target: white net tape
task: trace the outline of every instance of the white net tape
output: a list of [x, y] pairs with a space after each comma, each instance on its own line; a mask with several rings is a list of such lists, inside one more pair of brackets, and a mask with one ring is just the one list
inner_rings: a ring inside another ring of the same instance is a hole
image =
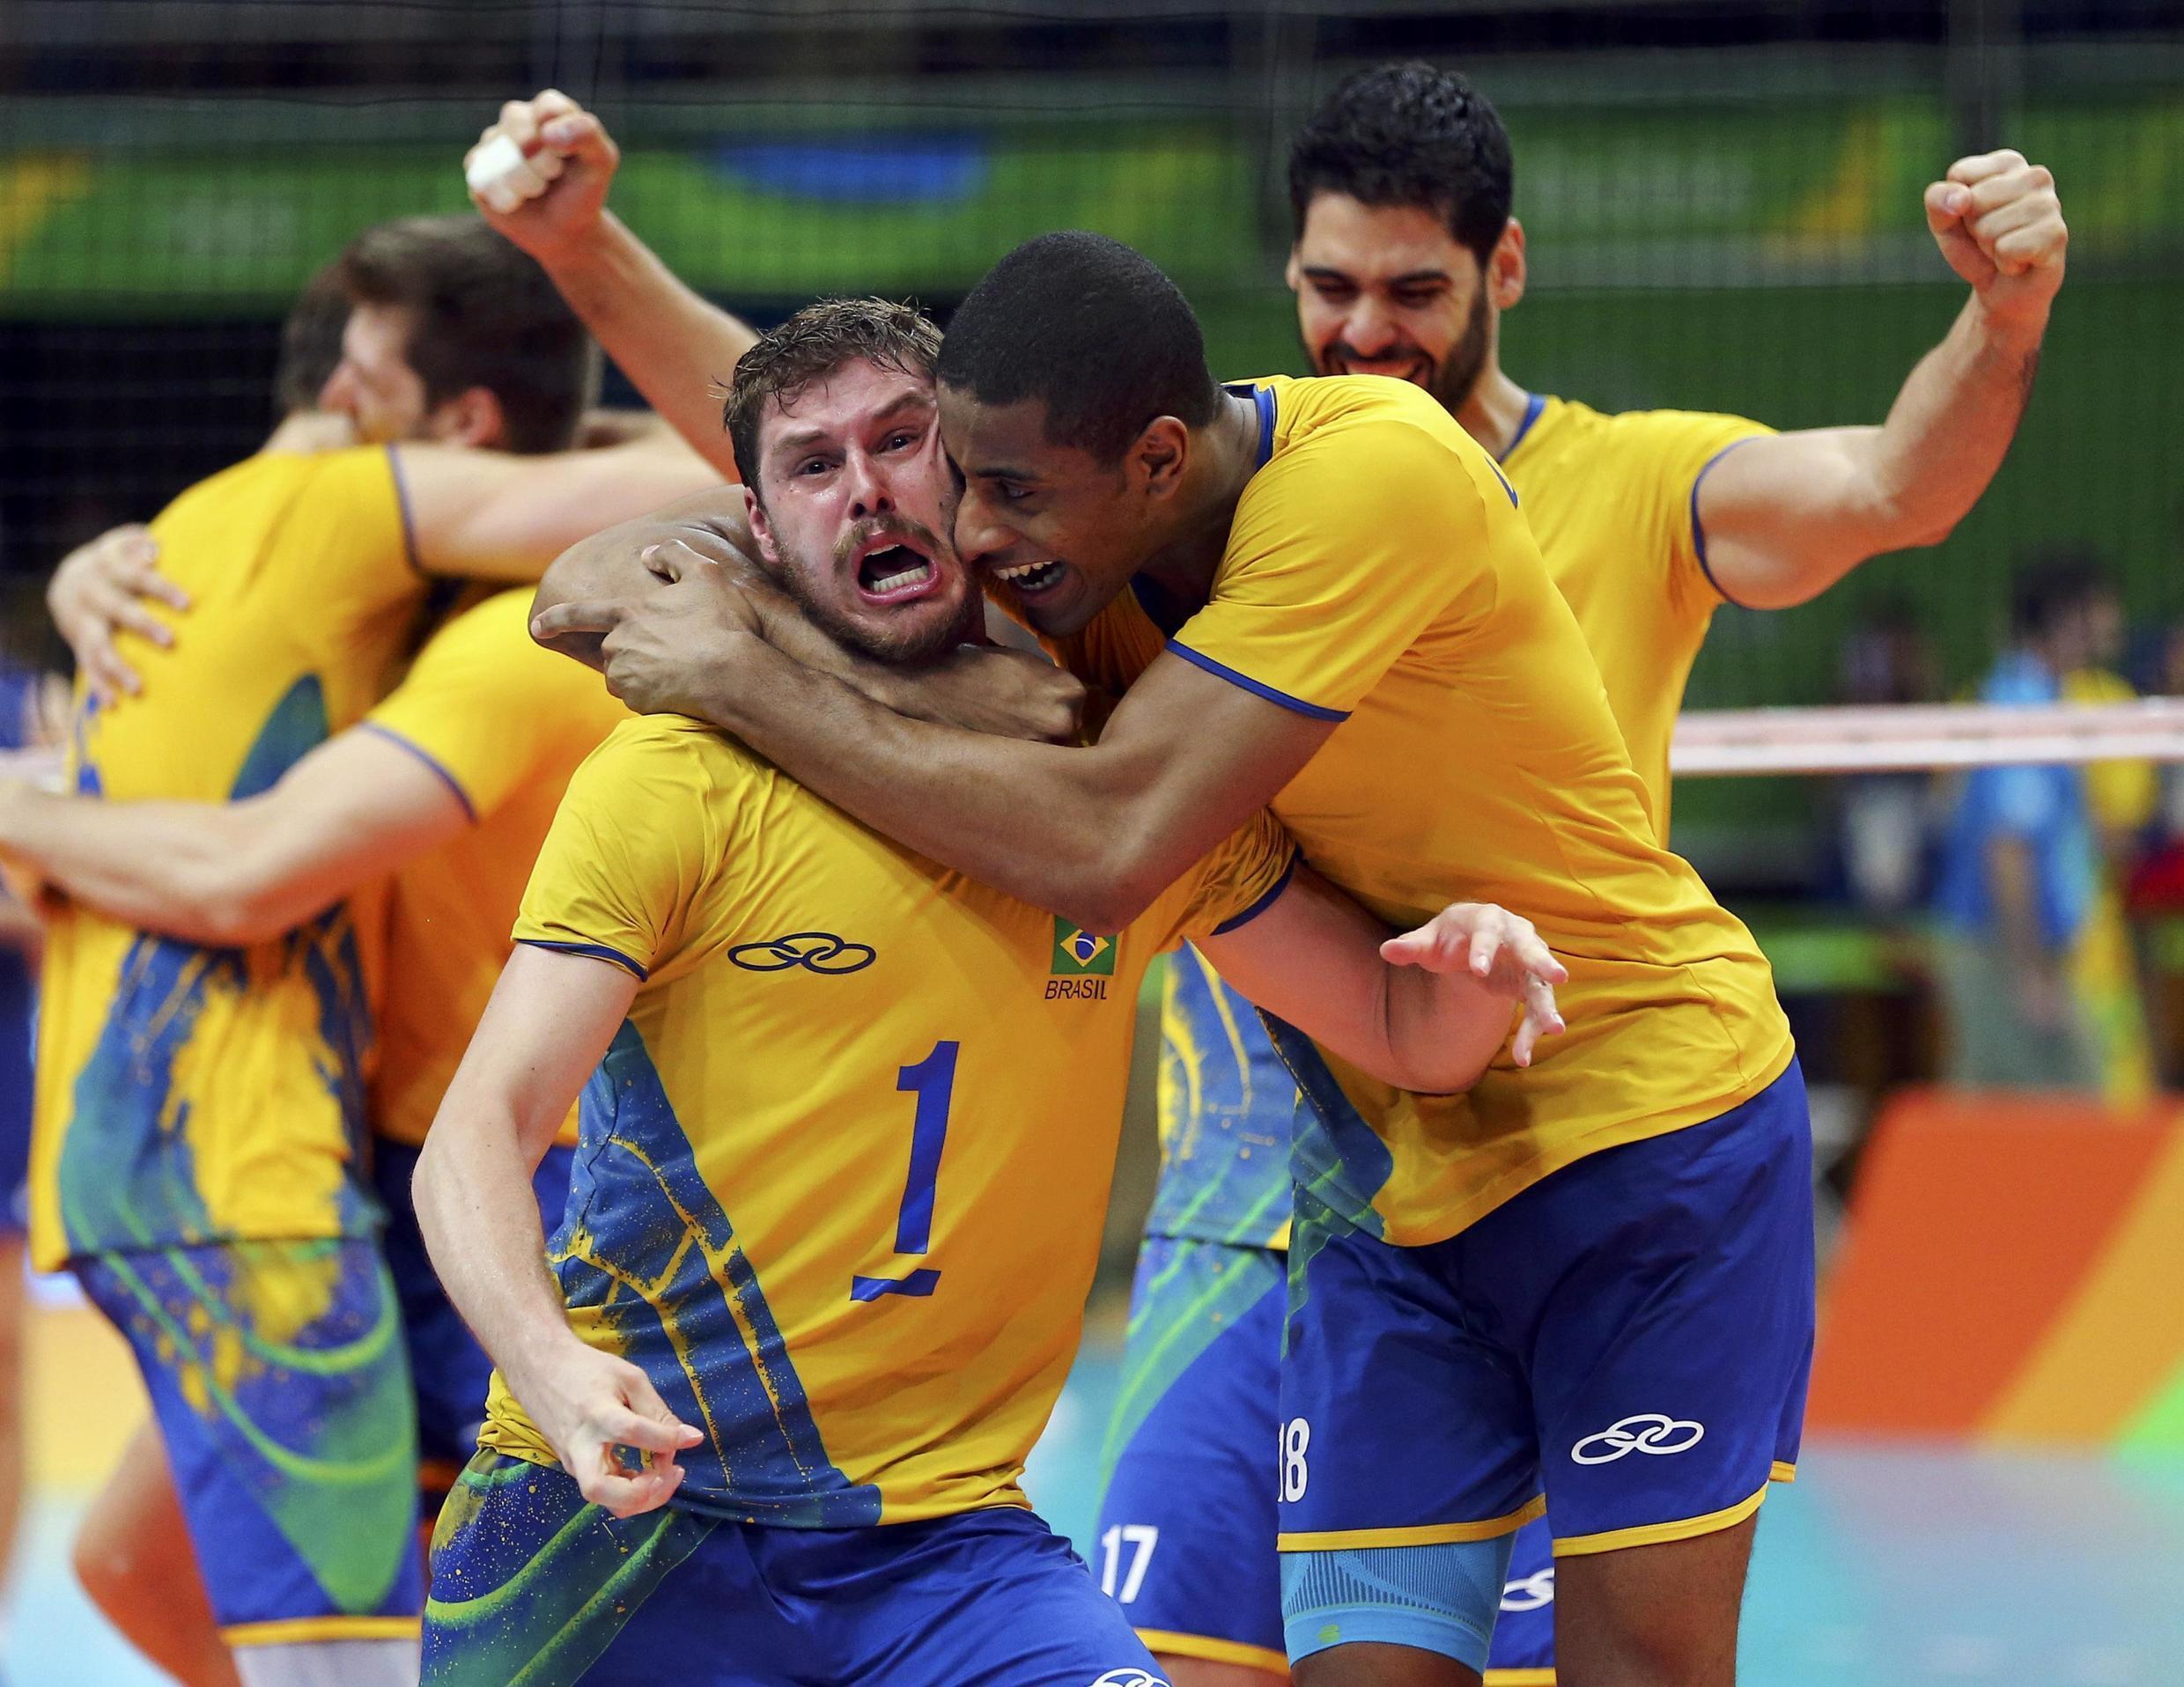
[[1984, 704], [1799, 708], [1693, 711], [1680, 717], [1671, 747], [1671, 770], [1680, 776], [1877, 772], [1951, 767], [2095, 762], [2107, 760], [2184, 761], [2184, 698], [2157, 698], [2117, 704], [2012, 706]]

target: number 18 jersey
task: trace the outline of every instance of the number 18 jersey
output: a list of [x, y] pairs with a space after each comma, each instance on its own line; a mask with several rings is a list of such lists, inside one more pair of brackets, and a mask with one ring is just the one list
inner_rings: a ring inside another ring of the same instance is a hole
[[[550, 1250], [573, 1325], [585, 1340], [641, 1365], [680, 1418], [706, 1432], [675, 1504], [742, 1520], [828, 1529], [916, 1520], [1023, 1501], [1018, 1477], [1072, 1360], [1105, 1215], [1139, 984], [1155, 952], [1252, 915], [1279, 894], [1294, 851], [1271, 819], [1244, 828], [1118, 936], [1091, 933], [937, 866], [852, 821], [733, 741], [689, 721], [653, 717], [621, 726], [572, 780], [528, 888], [516, 939], [625, 966], [642, 980], [630, 1015], [582, 1098], [580, 1144], [567, 1218]], [[554, 1457], [497, 1379], [483, 1444], [546, 1464]]]

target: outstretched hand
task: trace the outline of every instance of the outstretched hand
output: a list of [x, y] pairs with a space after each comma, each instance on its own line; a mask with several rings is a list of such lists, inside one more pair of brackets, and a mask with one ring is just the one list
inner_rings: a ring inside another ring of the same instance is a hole
[[2020, 152], [2006, 149], [1956, 160], [1941, 180], [1929, 185], [1923, 199], [1929, 228], [1944, 258], [1990, 311], [2003, 317], [2041, 320], [2062, 282], [2069, 235], [2050, 170], [2028, 162]]
[[127, 631], [164, 649], [173, 644], [173, 630], [149, 607], [159, 603], [178, 611], [188, 608], [188, 594], [158, 571], [159, 546], [144, 527], [129, 523], [113, 528], [72, 550], [59, 565], [48, 587], [47, 604], [56, 630], [70, 646], [90, 695], [103, 704], [141, 691], [141, 679], [118, 650], [117, 637]]
[[1567, 982], [1568, 975], [1529, 921], [1493, 903], [1454, 903], [1421, 926], [1383, 942], [1380, 954], [1388, 962], [1445, 974], [1462, 974], [1494, 995], [1521, 1002], [1524, 1010], [1511, 1050], [1518, 1066], [1528, 1066], [1539, 1038], [1567, 1029], [1553, 994], [1553, 986]]

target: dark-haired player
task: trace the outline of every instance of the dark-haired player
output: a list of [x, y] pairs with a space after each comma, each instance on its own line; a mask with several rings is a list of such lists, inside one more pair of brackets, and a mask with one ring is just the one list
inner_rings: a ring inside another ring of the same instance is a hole
[[[427, 1141], [417, 1197], [436, 1263], [501, 1367], [487, 1431], [436, 1536], [424, 1672], [432, 1683], [536, 1682], [1155, 1687], [1148, 1654], [1071, 1551], [1025, 1508], [1020, 1470], [1066, 1372], [1106, 1208], [1137, 983], [1155, 953], [1187, 931], [1240, 980], [1383, 1076], [1434, 1088], [1467, 1083], [1504, 1041], [1511, 1009], [1471, 975], [1477, 910], [1442, 910], [1403, 944], [1306, 869], [1263, 813], [1209, 851], [1128, 925], [1084, 931], [881, 838], [700, 722], [653, 718], [619, 727], [572, 781], [525, 895], [517, 946]], [[979, 624], [978, 588], [942, 535], [951, 490], [937, 441], [933, 328], [904, 306], [849, 299], [815, 306], [760, 340], [736, 367], [727, 424], [760, 556], [809, 614], [878, 668], [931, 664]], [[550, 1275], [525, 1179], [580, 1087], [583, 1146]], [[639, 547], [705, 536], [668, 515], [629, 533]], [[1521, 965], [1553, 967], [1531, 935], [1517, 932]]]
[[[1152, 264], [1112, 240], [1064, 233], [1020, 247], [974, 288], [954, 320], [939, 363], [942, 433], [964, 480], [956, 536], [995, 592], [1082, 675], [1126, 691], [1091, 748], [1020, 745], [903, 718], [784, 654], [687, 583], [642, 603], [564, 602], [535, 623], [542, 636], [603, 629], [608, 675], [625, 700], [713, 720], [862, 820], [931, 858], [1096, 930], [1119, 930], [1259, 802], [1271, 801], [1318, 870], [1396, 924], [1457, 895], [1524, 908], [1570, 969], [1570, 1034], [1527, 1072], [1501, 1057], [1463, 1098], [1425, 1097], [1390, 1087], [1284, 1032], [1312, 1104], [1295, 1144], [1296, 1225], [1280, 1448], [1288, 1646], [1304, 1680], [1477, 1680], [1513, 1529], [1552, 1502], [1584, 1533], [1640, 1531], [1660, 1545], [1597, 1555], [1601, 1573], [1565, 1591], [1593, 1679], [1730, 1680], [1751, 1514], [1797, 1437], [1813, 1309], [1808, 1123], [1789, 1035], [1757, 948], [1682, 861], [1663, 851], [1584, 641], [1492, 458], [1420, 390], [1385, 379], [1213, 383], [1189, 306]], [[1661, 1457], [1571, 1464], [1557, 1454], [1647, 1411], [1706, 1426]]]
[[[1502, 465], [1599, 668], [1657, 826], [1666, 834], [1669, 737], [1691, 666], [1718, 604], [1781, 608], [1812, 598], [1868, 556], [1940, 540], [1988, 485], [2022, 416], [2067, 239], [2049, 174], [2008, 151], [1960, 160], [1927, 193], [1928, 218], [1945, 259], [1973, 291], [1948, 337], [1914, 371], [1885, 424], [1776, 434], [1739, 417], [1663, 410], [1613, 415], [1524, 389], [1499, 367], [1499, 320], [1525, 289], [1525, 234], [1514, 216], [1511, 144], [1493, 107], [1459, 76], [1412, 62], [1379, 67], [1346, 80], [1297, 136], [1288, 166], [1295, 239], [1287, 274], [1316, 372], [1394, 375], [1424, 387]], [[1255, 1015], [1185, 950], [1166, 977], [1161, 1096], [1164, 1160], [1140, 1261], [1099, 1529], [1111, 1582], [1181, 1686], [1223, 1678], [1199, 1660], [1282, 1677], [1279, 1595], [1273, 1557], [1238, 1550], [1240, 1536], [1271, 1537], [1275, 1509], [1260, 1464], [1276, 1430], [1274, 1395], [1288, 1205], [1286, 1153], [1295, 1090]], [[1496, 1687], [1553, 1680], [1552, 1517], [1520, 1535], [1488, 1679]], [[1568, 1556], [1600, 1548], [1567, 1529], [1555, 1547]]]

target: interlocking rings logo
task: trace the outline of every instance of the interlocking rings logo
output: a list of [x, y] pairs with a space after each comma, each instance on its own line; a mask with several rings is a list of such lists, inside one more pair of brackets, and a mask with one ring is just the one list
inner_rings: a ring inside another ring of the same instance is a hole
[[1703, 1425], [1694, 1420], [1679, 1420], [1661, 1413], [1642, 1413], [1627, 1417], [1612, 1426], [1579, 1440], [1571, 1450], [1573, 1462], [1592, 1466], [1614, 1462], [1633, 1452], [1658, 1455], [1680, 1454], [1699, 1443], [1705, 1433]]
[[769, 972], [799, 968], [821, 975], [852, 974], [871, 965], [876, 957], [872, 947], [849, 941], [827, 932], [801, 932], [767, 941], [740, 945], [728, 950], [728, 960], [745, 969]]
[[1090, 1683], [1088, 1687], [1169, 1687], [1165, 1679], [1137, 1668], [1126, 1668], [1105, 1672]]
[[1554, 1598], [1554, 1568], [1550, 1565], [1524, 1577], [1513, 1580], [1506, 1584], [1499, 1609], [1503, 1612], [1522, 1613], [1538, 1610], [1551, 1604]]

